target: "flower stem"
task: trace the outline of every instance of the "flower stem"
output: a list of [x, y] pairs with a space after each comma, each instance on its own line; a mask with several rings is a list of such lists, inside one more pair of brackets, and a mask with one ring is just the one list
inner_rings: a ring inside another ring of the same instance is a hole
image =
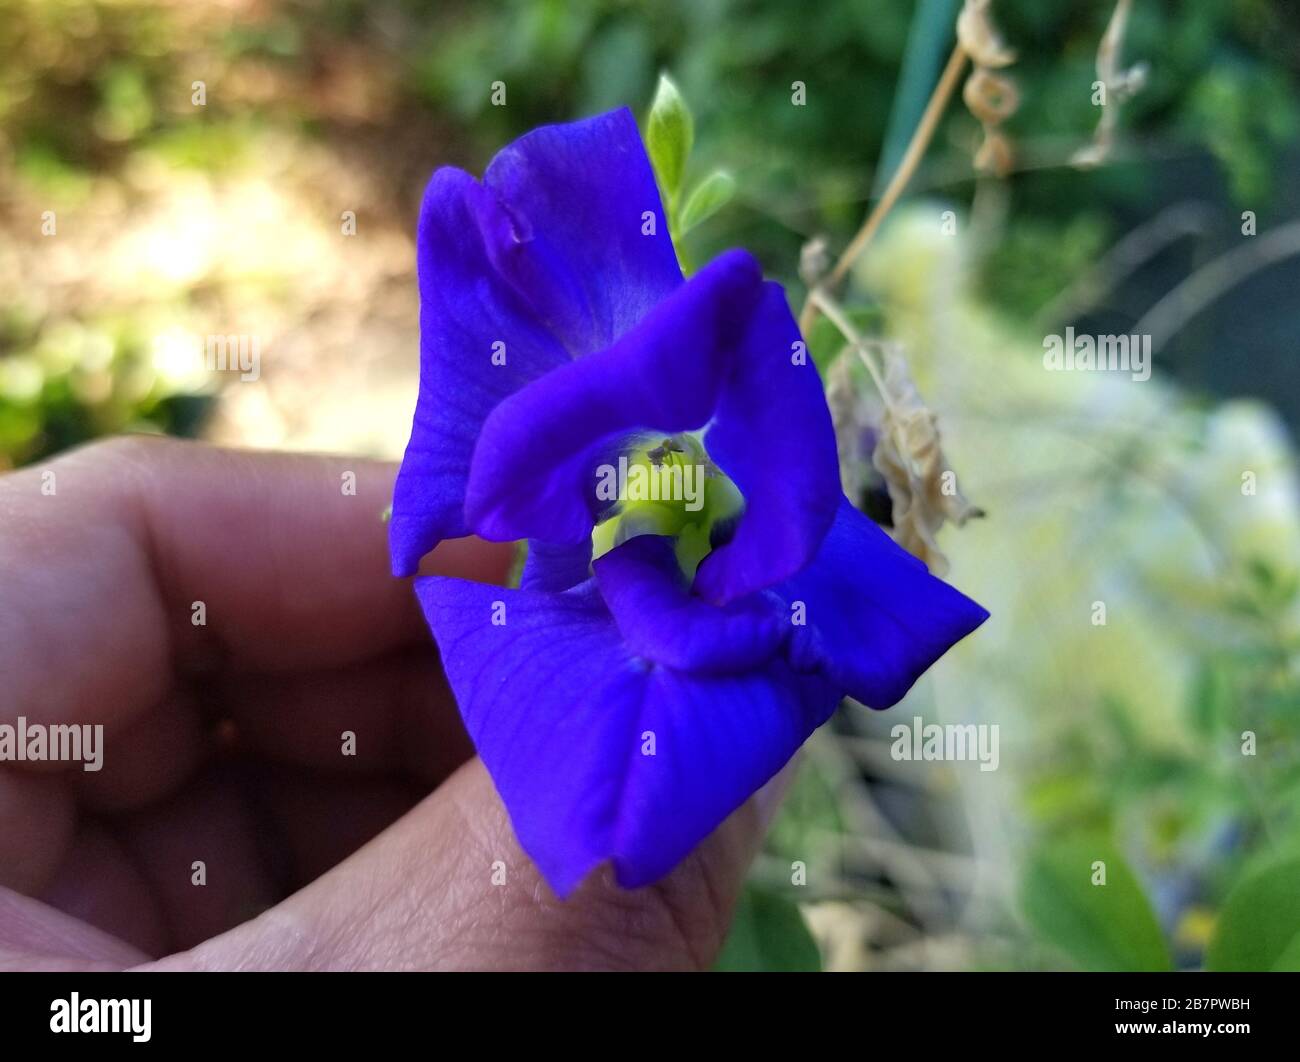
[[821, 289], [816, 289], [810, 295], [810, 300], [836, 327], [849, 343], [870, 374], [879, 394], [883, 404], [887, 410], [892, 410], [892, 403], [880, 370], [868, 353], [868, 342], [856, 330], [834, 298]]

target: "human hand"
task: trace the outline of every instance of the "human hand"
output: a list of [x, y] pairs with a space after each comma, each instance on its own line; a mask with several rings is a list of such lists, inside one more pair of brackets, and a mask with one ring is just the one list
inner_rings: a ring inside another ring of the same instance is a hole
[[[391, 495], [393, 468], [349, 458], [224, 451], [165, 439], [121, 437], [0, 478], [0, 726], [103, 725], [102, 771], [84, 771], [82, 763], [0, 763], [0, 969], [646, 969], [707, 967], [715, 957], [774, 793], [762, 791], [658, 885], [629, 893], [598, 872], [566, 903], [556, 900], [519, 848], [491, 781], [470, 747], [409, 584], [389, 576], [382, 510]], [[443, 544], [425, 563], [430, 572], [501, 583], [512, 560], [509, 546], [462, 539]], [[346, 472], [355, 472], [356, 494], [341, 489]], [[355, 734], [355, 754], [346, 754], [345, 731]]]

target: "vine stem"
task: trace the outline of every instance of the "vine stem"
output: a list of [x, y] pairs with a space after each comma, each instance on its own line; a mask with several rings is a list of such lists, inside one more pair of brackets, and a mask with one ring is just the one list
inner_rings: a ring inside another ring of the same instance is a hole
[[885, 407], [892, 412], [893, 406], [881, 372], [869, 355], [867, 342], [857, 331], [841, 308], [830, 295], [818, 288], [810, 296], [811, 301], [834, 324], [851, 346], [870, 374]]
[[[884, 219], [897, 201], [916, 170], [937, 128], [940, 119], [961, 79], [968, 56], [959, 41], [955, 46], [895, 172], [875, 207], [837, 261], [824, 282], [826, 288], [835, 289], [870, 242]], [[798, 321], [802, 332], [807, 337], [817, 317], [820, 301], [812, 296], [818, 291], [815, 287], [806, 300]]]

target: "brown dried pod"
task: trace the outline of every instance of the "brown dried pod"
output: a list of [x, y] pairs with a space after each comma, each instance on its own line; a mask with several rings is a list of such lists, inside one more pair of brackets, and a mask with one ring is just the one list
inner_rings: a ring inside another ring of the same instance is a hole
[[819, 235], [807, 241], [801, 249], [798, 270], [799, 277], [808, 289], [815, 288], [831, 267], [831, 257], [825, 238]]
[[977, 67], [964, 84], [963, 99], [971, 113], [982, 122], [997, 125], [1016, 112], [1019, 104], [1019, 93], [1013, 80], [1006, 76], [987, 69]]
[[1077, 150], [1071, 160], [1073, 165], [1082, 169], [1094, 168], [1107, 160], [1113, 148], [1121, 104], [1141, 90], [1146, 83], [1148, 68], [1146, 62], [1139, 62], [1126, 69], [1121, 66], [1120, 59], [1128, 17], [1131, 9], [1131, 0], [1118, 0], [1099, 45], [1096, 62], [1097, 81], [1102, 85], [1105, 94], [1102, 100], [1103, 110], [1091, 142]]
[[960, 525], [985, 513], [967, 500], [956, 486], [956, 478], [942, 452], [936, 414], [926, 407], [909, 374], [906, 362], [897, 350], [886, 350], [884, 380], [888, 398], [881, 431], [872, 461], [885, 480], [891, 498], [894, 536], [901, 546], [922, 560], [933, 573], [943, 575], [949, 563], [937, 544], [936, 534], [946, 521]]
[[1001, 68], [1015, 61], [1015, 52], [1006, 45], [1000, 32], [992, 21], [991, 0], [966, 0], [957, 20], [957, 36], [962, 48], [972, 59], [975, 65], [988, 68]]
[[1010, 139], [997, 128], [985, 125], [984, 139], [973, 160], [973, 165], [978, 172], [1004, 178], [1013, 171], [1015, 160], [1015, 152]]

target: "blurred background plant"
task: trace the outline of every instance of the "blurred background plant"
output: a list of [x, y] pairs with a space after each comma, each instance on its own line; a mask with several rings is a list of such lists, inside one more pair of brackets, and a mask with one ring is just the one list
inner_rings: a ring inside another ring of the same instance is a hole
[[[1287, 235], [1300, 220], [1300, 9], [1281, 0], [1134, 1], [1110, 75], [1144, 64], [1097, 167], [1073, 166], [1098, 129], [1099, 49], [1115, 10], [1110, 0], [996, 0], [989, 11], [1015, 63], [986, 69], [1010, 80], [1015, 103], [971, 93], [947, 107], [903, 199], [846, 278], [843, 310], [866, 338], [901, 349], [968, 495], [988, 518], [939, 534], [955, 583], [992, 609], [995, 618], [886, 715], [851, 706], [810, 743], [723, 958], [730, 967], [929, 968], [1300, 966], [1300, 513], [1293, 442], [1300, 415], [1300, 265]], [[479, 170], [498, 146], [531, 127], [629, 103], [645, 119], [665, 69], [694, 114], [694, 144], [672, 212], [684, 262], [744, 244], [801, 304], [800, 254], [813, 236], [841, 251], [895, 173], [953, 45], [959, 0], [829, 0], [812, 6], [732, 0], [512, 0], [492, 5], [404, 0], [0, 0], [0, 466], [32, 463], [88, 438], [128, 429], [163, 431], [249, 445], [400, 455], [414, 398], [418, 325], [412, 233], [422, 182], [441, 163]], [[1082, 335], [1152, 331], [1158, 340], [1152, 381], [1042, 370], [1043, 337], [1072, 325]], [[1000, 725], [1001, 766], [896, 760], [889, 730], [913, 720]], [[257, 381], [208, 369], [196, 352], [209, 334], [259, 336], [264, 356]], [[835, 370], [868, 420], [882, 411], [859, 363]], [[829, 375], [844, 344], [823, 319], [809, 341]], [[882, 520], [890, 509], [879, 482], [859, 500]]]

